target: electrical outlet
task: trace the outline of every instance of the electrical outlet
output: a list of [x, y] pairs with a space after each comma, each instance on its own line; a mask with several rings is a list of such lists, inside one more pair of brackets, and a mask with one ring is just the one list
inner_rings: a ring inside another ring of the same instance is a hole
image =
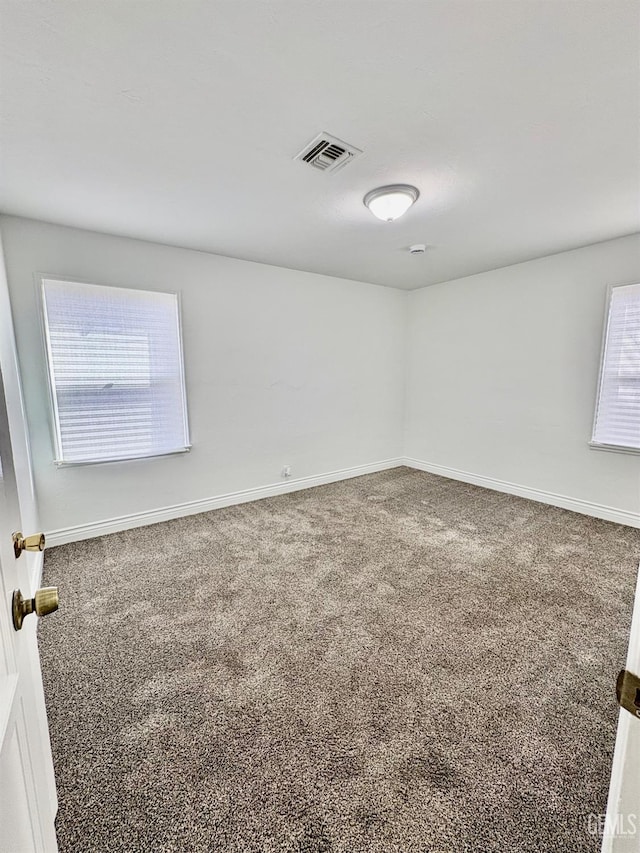
[[283, 478], [287, 478], [291, 477], [291, 466], [287, 465], [283, 467], [282, 472], [282, 476]]

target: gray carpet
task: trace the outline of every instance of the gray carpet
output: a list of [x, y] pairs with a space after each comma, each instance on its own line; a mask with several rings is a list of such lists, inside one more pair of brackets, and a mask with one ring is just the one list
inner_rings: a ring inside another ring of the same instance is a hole
[[60, 586], [61, 611], [41, 622], [39, 634], [60, 805], [57, 826], [61, 851], [234, 851], [238, 853], [412, 853], [597, 851], [600, 843], [587, 832], [587, 815], [604, 811], [616, 726], [615, 676], [624, 662], [640, 546], [638, 531], [404, 468], [52, 549], [46, 554], [45, 583]]

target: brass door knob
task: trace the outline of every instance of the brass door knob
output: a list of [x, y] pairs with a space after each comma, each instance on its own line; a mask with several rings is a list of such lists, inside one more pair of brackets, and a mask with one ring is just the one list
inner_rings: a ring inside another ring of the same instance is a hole
[[57, 610], [59, 606], [58, 587], [39, 588], [32, 599], [25, 599], [20, 590], [13, 590], [12, 606], [13, 624], [16, 631], [20, 630], [22, 626], [24, 618], [29, 614], [34, 612], [39, 616], [44, 616]]
[[16, 558], [20, 557], [22, 551], [27, 551], [36, 552], [43, 551], [45, 547], [45, 537], [43, 533], [40, 533], [25, 537], [20, 531], [13, 534], [14, 553]]

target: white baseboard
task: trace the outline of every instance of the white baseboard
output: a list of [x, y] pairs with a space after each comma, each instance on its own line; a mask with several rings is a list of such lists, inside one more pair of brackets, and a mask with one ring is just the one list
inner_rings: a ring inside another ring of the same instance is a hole
[[630, 511], [553, 493], [447, 467], [422, 461], [414, 458], [405, 457], [401, 463], [409, 467], [490, 489], [514, 495], [621, 524], [633, 527], [640, 528], [640, 513]]
[[189, 515], [201, 513], [224, 507], [323, 485], [397, 467], [404, 464], [403, 458], [393, 458], [377, 462], [343, 469], [313, 476], [288, 480], [272, 484], [146, 511], [46, 532], [47, 547], [53, 547], [71, 542], [92, 538], [120, 531], [165, 521]]
[[552, 493], [407, 457], [399, 457], [312, 476], [290, 480], [212, 497], [70, 527], [46, 532], [47, 545], [51, 547], [161, 522], [184, 516], [206, 512], [215, 509], [323, 485], [405, 465], [412, 468], [540, 502], [633, 527], [640, 528], [640, 514], [595, 503]]

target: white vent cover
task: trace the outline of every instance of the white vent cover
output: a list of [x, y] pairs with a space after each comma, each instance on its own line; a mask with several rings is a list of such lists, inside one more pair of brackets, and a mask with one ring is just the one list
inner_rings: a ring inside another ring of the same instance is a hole
[[327, 172], [334, 172], [341, 168], [363, 151], [328, 134], [323, 132], [311, 141], [294, 159], [300, 160], [319, 170]]

